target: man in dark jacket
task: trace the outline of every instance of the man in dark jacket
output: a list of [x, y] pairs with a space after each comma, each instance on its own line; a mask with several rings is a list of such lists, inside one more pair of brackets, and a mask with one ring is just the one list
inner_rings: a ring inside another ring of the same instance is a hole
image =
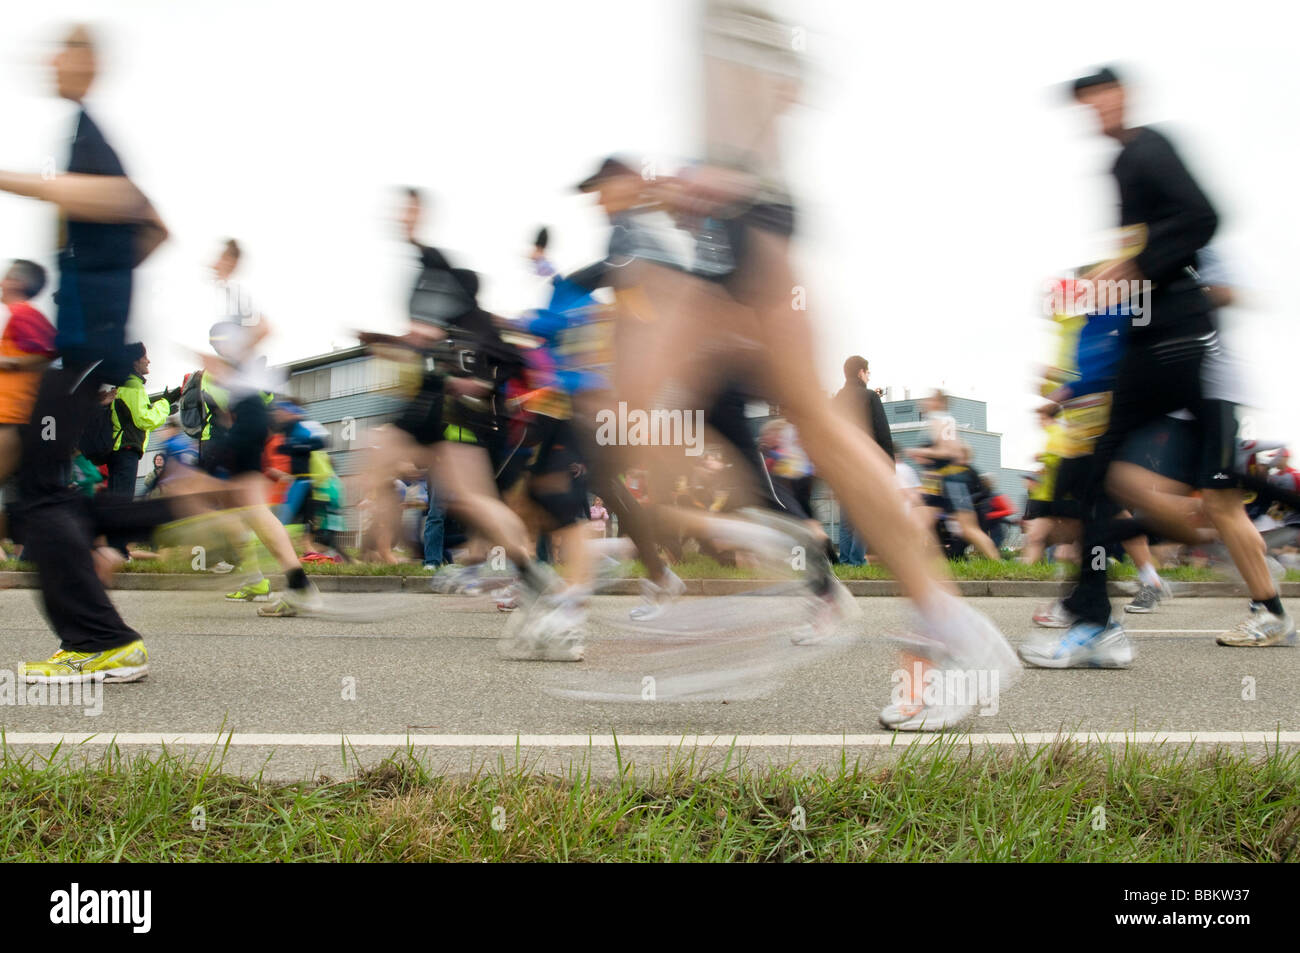
[[[879, 395], [868, 387], [869, 365], [865, 358], [856, 355], [847, 359], [843, 367], [845, 384], [832, 400], [836, 409], [867, 431], [892, 460], [894, 451], [889, 425]], [[865, 546], [847, 520], [841, 519], [839, 542], [840, 562], [851, 565], [862, 565], [865, 561]]]

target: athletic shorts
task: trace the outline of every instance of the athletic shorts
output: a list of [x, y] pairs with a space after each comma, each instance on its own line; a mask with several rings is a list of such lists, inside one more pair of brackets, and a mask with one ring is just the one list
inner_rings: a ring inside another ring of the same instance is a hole
[[421, 446], [429, 446], [442, 439], [445, 426], [443, 415], [444, 392], [442, 375], [432, 372], [425, 372], [421, 381], [420, 388], [416, 395], [404, 405], [393, 422], [394, 426], [408, 434]]
[[[538, 442], [536, 454], [527, 471], [536, 478], [529, 495], [555, 522], [555, 528], [564, 528], [588, 517], [586, 480], [580, 471], [581, 458], [575, 431], [570, 421], [539, 415], [536, 419]], [[538, 481], [564, 483], [563, 490], [539, 485]]]
[[1114, 389], [1110, 428], [1100, 440], [1108, 445], [1112, 460], [1126, 441], [1148, 424], [1161, 424], [1168, 412], [1186, 409], [1193, 415], [1194, 448], [1185, 459], [1190, 460], [1189, 485], [1199, 489], [1235, 488], [1241, 484], [1234, 474], [1236, 430], [1235, 405], [1228, 401], [1205, 399], [1200, 375], [1208, 352], [1185, 343], [1189, 338], [1178, 338], [1128, 350], [1121, 360]]
[[249, 472], [261, 473], [264, 448], [270, 435], [271, 425], [270, 412], [262, 395], [254, 394], [237, 401], [231, 408], [232, 425], [227, 431], [214, 430], [212, 438], [202, 442], [200, 449], [200, 465], [211, 474], [230, 477]]
[[1116, 455], [1116, 461], [1132, 464], [1178, 482], [1190, 485], [1195, 483], [1195, 468], [1193, 464], [1198, 444], [1196, 423], [1191, 420], [1165, 417], [1139, 428], [1123, 443]]
[[1057, 468], [1053, 502], [1053, 515], [1065, 519], [1082, 519], [1082, 505], [1089, 483], [1093, 477], [1094, 458], [1091, 454], [1072, 458], [1062, 458]]
[[1051, 517], [1055, 515], [1055, 506], [1054, 501], [1029, 499], [1026, 503], [1023, 519], [1026, 521], [1042, 518]]

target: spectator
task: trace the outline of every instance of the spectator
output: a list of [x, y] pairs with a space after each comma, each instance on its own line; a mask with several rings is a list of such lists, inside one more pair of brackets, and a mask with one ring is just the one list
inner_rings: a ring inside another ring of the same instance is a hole
[[1000, 551], [1002, 549], [1006, 526], [1014, 521], [1015, 510], [1006, 496], [998, 493], [991, 475], [985, 475], [981, 478], [988, 492], [984, 507], [983, 519], [985, 531]]
[[166, 456], [161, 453], [156, 453], [153, 459], [153, 468], [146, 478], [144, 485], [144, 495], [150, 497], [162, 496], [163, 490], [161, 481], [166, 465]]
[[605, 538], [609, 514], [600, 497], [594, 497], [590, 510], [590, 517], [589, 521], [592, 535], [599, 538]]
[[[179, 389], [168, 391], [156, 401], [150, 402], [144, 384], [151, 364], [144, 345], [137, 342], [126, 346], [128, 357], [132, 359], [132, 369], [125, 382], [119, 386], [110, 410], [113, 433], [113, 450], [109, 458], [106, 491], [129, 499], [134, 497], [140, 462], [147, 447], [149, 433], [163, 425], [172, 411], [172, 403], [179, 400]], [[127, 540], [119, 536], [109, 539], [109, 544], [128, 559]]]
[[14, 261], [0, 283], [0, 301], [8, 307], [9, 319], [0, 338], [0, 483], [4, 483], [16, 468], [20, 454], [18, 426], [28, 423], [43, 370], [55, 356], [55, 328], [30, 302], [46, 284], [46, 271], [35, 262], [19, 259]]
[[[845, 384], [833, 397], [834, 408], [867, 432], [890, 457], [894, 457], [894, 448], [888, 423], [879, 394], [868, 387], [869, 363], [865, 358], [856, 355], [846, 359], [843, 369]], [[841, 518], [839, 538], [839, 554], [841, 563], [849, 565], [864, 565], [866, 546], [847, 519]]]
[[423, 556], [425, 569], [435, 570], [448, 561], [444, 553], [446, 541], [445, 524], [446, 520], [445, 509], [438, 501], [435, 482], [426, 475], [426, 483], [428, 494], [428, 503], [423, 532]]

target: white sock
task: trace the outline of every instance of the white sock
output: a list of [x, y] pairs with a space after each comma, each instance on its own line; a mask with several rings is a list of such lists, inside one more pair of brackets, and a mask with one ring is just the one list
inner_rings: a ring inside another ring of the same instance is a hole
[[1147, 563], [1138, 568], [1139, 579], [1148, 586], [1158, 587], [1161, 585], [1162, 580], [1152, 563]]

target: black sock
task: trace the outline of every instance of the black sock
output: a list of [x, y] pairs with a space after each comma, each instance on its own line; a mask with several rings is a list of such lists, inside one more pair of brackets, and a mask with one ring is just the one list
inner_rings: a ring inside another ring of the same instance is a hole
[[303, 569], [300, 567], [288, 571], [286, 575], [288, 586], [291, 590], [298, 590], [305, 589], [308, 584], [307, 577]]
[[1284, 615], [1284, 610], [1279, 595], [1275, 594], [1276, 595], [1260, 602], [1270, 613], [1279, 616]]

